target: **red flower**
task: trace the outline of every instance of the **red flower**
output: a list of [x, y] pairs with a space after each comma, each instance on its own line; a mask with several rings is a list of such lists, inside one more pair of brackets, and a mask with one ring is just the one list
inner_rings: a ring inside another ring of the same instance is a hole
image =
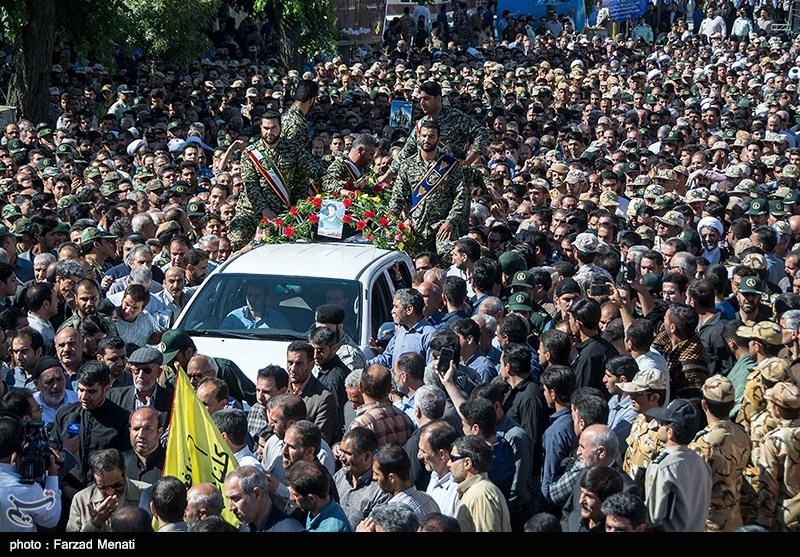
[[375, 216], [375, 213], [372, 211], [365, 211], [364, 214], [364, 218], [367, 219], [371, 218]]
[[292, 206], [289, 211], [291, 215], [297, 217], [299, 213], [298, 212], [297, 208], [294, 206]]
[[372, 241], [374, 238], [375, 237], [371, 234], [367, 234], [365, 237], [368, 241]]
[[386, 217], [381, 217], [379, 221], [381, 225], [381, 226], [385, 227], [388, 226], [389, 222], [389, 219]]
[[355, 190], [354, 193], [356, 195], [361, 195], [362, 193], [362, 191], [360, 190]]
[[401, 230], [401, 231], [405, 229], [405, 224], [401, 221], [400, 220], [397, 224], [399, 230]]
[[343, 204], [345, 208], [349, 208], [351, 207], [353, 202], [352, 201], [350, 198], [346, 198], [344, 199], [343, 200]]
[[274, 224], [278, 227], [279, 227], [283, 226], [283, 222], [282, 219], [278, 218], [276, 220], [275, 218]]
[[284, 231], [285, 235], [290, 238], [294, 235], [295, 231], [293, 227], [291, 226], [287, 226]]
[[347, 223], [348, 224], [352, 222], [352, 216], [348, 214], [347, 214], [342, 218], [343, 223]]
[[358, 220], [356, 224], [356, 228], [359, 230], [363, 230], [367, 225], [367, 222], [363, 220]]
[[266, 224], [270, 223], [269, 222], [269, 218], [265, 216], [265, 217], [262, 218], [262, 222]]
[[308, 222], [313, 223], [311, 224], [316, 223], [319, 221], [319, 217], [315, 214], [313, 213], [308, 215]]
[[321, 208], [323, 201], [322, 199], [315, 197], [311, 199], [313, 206], [318, 209]]

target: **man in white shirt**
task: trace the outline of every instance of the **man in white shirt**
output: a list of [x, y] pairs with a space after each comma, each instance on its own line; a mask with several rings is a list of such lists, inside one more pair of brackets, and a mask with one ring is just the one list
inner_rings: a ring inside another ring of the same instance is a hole
[[706, 11], [706, 18], [702, 21], [698, 33], [701, 35], [705, 35], [709, 40], [714, 35], [718, 34], [720, 38], [724, 39], [727, 34], [727, 28], [724, 19], [719, 15], [715, 13], [713, 8], [709, 7]]
[[45, 344], [54, 342], [55, 331], [49, 320], [58, 312], [58, 303], [56, 291], [49, 283], [35, 283], [28, 288], [25, 297], [25, 302], [29, 309], [28, 316], [28, 320], [29, 326], [37, 331], [41, 334]]
[[431, 496], [438, 505], [442, 514], [455, 518], [455, 511], [458, 501], [458, 484], [452, 480], [448, 466], [452, 444], [460, 435], [455, 431], [451, 425], [444, 421], [436, 421], [427, 426], [420, 436], [418, 457], [423, 460], [426, 468], [431, 472], [431, 478], [425, 493]]

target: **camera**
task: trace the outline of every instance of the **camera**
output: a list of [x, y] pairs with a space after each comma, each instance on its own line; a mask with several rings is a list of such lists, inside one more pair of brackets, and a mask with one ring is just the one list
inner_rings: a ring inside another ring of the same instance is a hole
[[48, 443], [48, 437], [45, 423], [40, 420], [22, 422], [24, 430], [24, 448], [20, 456], [19, 466], [20, 482], [24, 484], [44, 483], [50, 463], [51, 452]]

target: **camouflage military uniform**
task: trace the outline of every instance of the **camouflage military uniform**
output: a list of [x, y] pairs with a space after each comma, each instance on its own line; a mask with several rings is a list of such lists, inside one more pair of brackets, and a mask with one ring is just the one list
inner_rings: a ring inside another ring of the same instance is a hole
[[[419, 153], [405, 160], [401, 166], [393, 187], [389, 210], [396, 215], [404, 214], [411, 219], [419, 250], [436, 250], [441, 255], [448, 253], [450, 246], [437, 242], [436, 235], [439, 227], [445, 220], [453, 224], [451, 239], [460, 238], [467, 230], [470, 192], [465, 187], [460, 163], [455, 163], [453, 168], [433, 190], [411, 212], [410, 205], [413, 188], [417, 185], [435, 164], [435, 160], [424, 162]], [[437, 153], [435, 159], [439, 158], [442, 154], [441, 148]]]
[[301, 148], [305, 148], [310, 139], [310, 135], [306, 115], [301, 111], [299, 107], [293, 104], [281, 114], [281, 132], [280, 136], [281, 140], [286, 142], [295, 143]]
[[[440, 129], [440, 143], [457, 158], [462, 161], [466, 158], [467, 150], [481, 154], [486, 151], [488, 144], [489, 130], [474, 118], [455, 108], [443, 107], [439, 115], [435, 120], [438, 124]], [[404, 161], [418, 155], [419, 145], [417, 130], [415, 126], [397, 157], [392, 163], [390, 168], [396, 175], [402, 166]], [[430, 116], [425, 116], [418, 121], [417, 126], [422, 123], [431, 120]]]
[[[248, 155], [244, 154], [241, 160], [241, 174], [244, 186], [237, 202], [236, 215], [231, 222], [229, 235], [233, 250], [239, 250], [253, 238], [263, 210], [268, 209], [279, 215], [289, 209], [262, 176]], [[289, 195], [290, 205], [308, 196], [311, 163], [309, 153], [295, 144], [280, 142], [276, 148], [270, 150], [262, 138], [253, 144], [255, 148], [269, 156], [284, 176], [284, 185]]]
[[[58, 331], [59, 332], [67, 328], [73, 328], [77, 330], [83, 320], [76, 311], [59, 326]], [[119, 336], [115, 325], [112, 319], [100, 313], [96, 313], [94, 314], [103, 321], [108, 329], [108, 336]]]
[[757, 366], [748, 375], [739, 413], [734, 421], [741, 425], [752, 438], [751, 425], [752, 419], [758, 414], [766, 410], [766, 401], [764, 400], [761, 385], [761, 374], [760, 370]]
[[338, 345], [336, 354], [350, 371], [363, 371], [366, 366], [366, 360], [361, 349], [346, 332]]
[[414, 36], [414, 32], [417, 26], [411, 14], [404, 14], [400, 19], [400, 25], [402, 38], [410, 45]]
[[[346, 162], [344, 158], [335, 158], [327, 167], [322, 179], [322, 191], [327, 192], [339, 192], [342, 188], [340, 182], [352, 182], [355, 184], [357, 180], [354, 180]], [[359, 169], [362, 173], [358, 180], [361, 180], [370, 174], [369, 169]]]
[[584, 292], [588, 291], [589, 287], [594, 281], [595, 278], [599, 278], [611, 283], [615, 282], [607, 270], [593, 264], [583, 264], [572, 278], [583, 288]]
[[628, 448], [624, 456], [623, 469], [634, 481], [641, 492], [644, 493], [645, 473], [647, 467], [664, 447], [664, 443], [657, 438], [659, 425], [657, 420], [650, 420], [643, 414], [639, 414], [633, 422], [630, 433], [626, 441]]
[[759, 471], [758, 464], [761, 452], [761, 446], [765, 437], [779, 426], [779, 422], [767, 409], [753, 416], [750, 426], [751, 434], [750, 433], [751, 450], [750, 459], [743, 475], [745, 480], [742, 485], [742, 490], [740, 502], [740, 506], [743, 523], [748, 524], [755, 522], [759, 511], [758, 493], [760, 489]]
[[706, 522], [706, 531], [713, 532], [730, 531], [742, 525], [739, 503], [740, 493], [743, 481], [743, 472], [749, 460], [750, 454], [750, 440], [742, 428], [728, 420], [724, 420], [699, 431], [689, 448], [701, 456], [711, 467], [713, 480], [709, 515]]
[[758, 491], [760, 506], [760, 511], [757, 523], [773, 531], [800, 531], [800, 419], [793, 420], [780, 420], [778, 429], [769, 433], [763, 442], [759, 462], [760, 491]]

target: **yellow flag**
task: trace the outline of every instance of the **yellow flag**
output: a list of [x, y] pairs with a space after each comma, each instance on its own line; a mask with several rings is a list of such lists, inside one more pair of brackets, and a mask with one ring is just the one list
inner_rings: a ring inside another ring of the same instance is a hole
[[[212, 483], [222, 491], [224, 499], [224, 481], [228, 473], [239, 467], [237, 460], [212, 419], [207, 409], [197, 397], [184, 371], [180, 370], [175, 382], [175, 392], [169, 428], [165, 462], [162, 475], [178, 477], [188, 488], [193, 485], [204, 482]], [[227, 501], [223, 516], [228, 522], [238, 526], [238, 521], [232, 513], [227, 510]]]

